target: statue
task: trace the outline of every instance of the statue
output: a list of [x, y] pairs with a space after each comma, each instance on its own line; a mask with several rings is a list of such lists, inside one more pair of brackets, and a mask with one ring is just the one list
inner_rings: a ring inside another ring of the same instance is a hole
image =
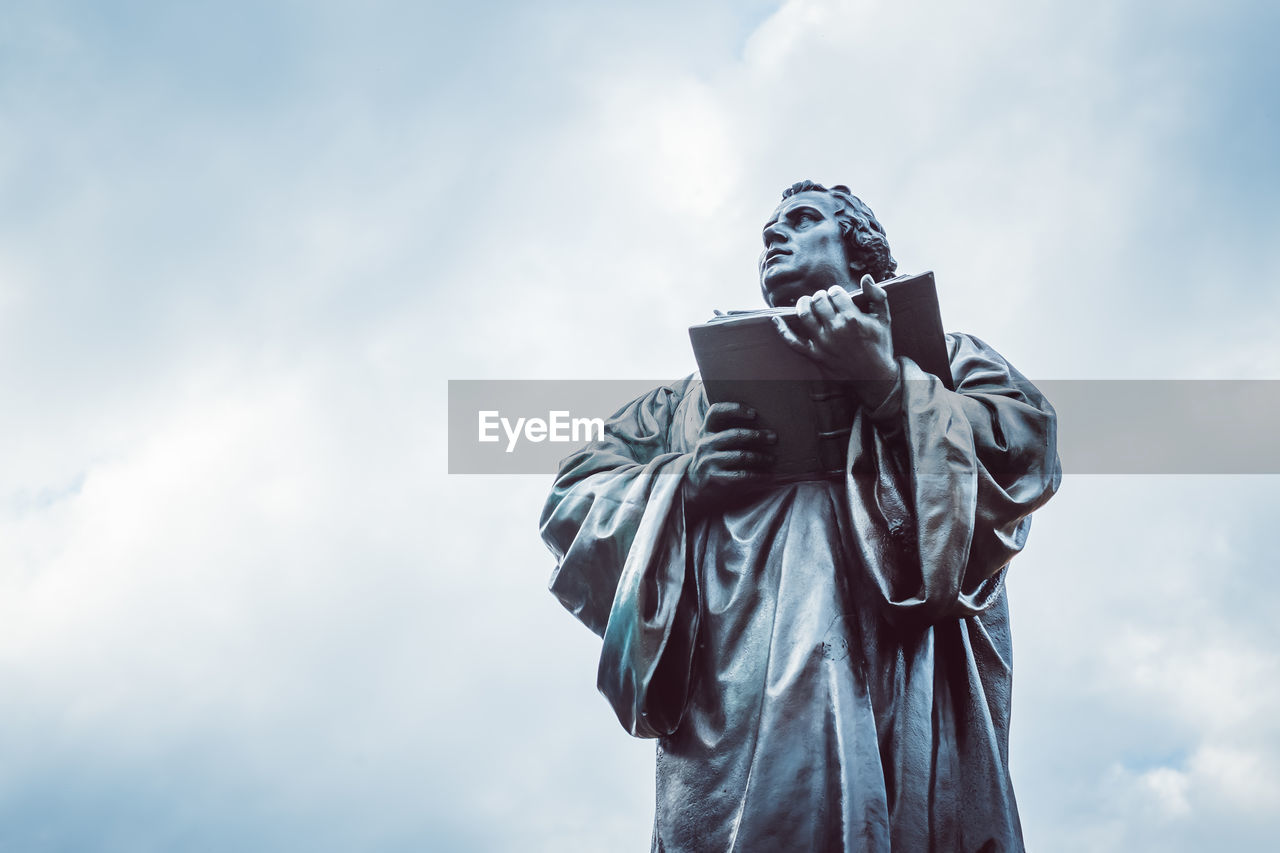
[[[956, 391], [892, 351], [882, 282], [896, 270], [883, 229], [868, 207], [841, 185], [829, 189], [808, 181], [792, 185], [764, 228], [759, 284], [769, 305], [796, 305], [804, 334], [778, 328], [790, 345], [849, 381], [858, 397], [844, 476], [782, 484], [769, 482], [770, 434], [753, 426], [753, 412], [733, 403], [709, 404], [695, 376], [662, 386], [626, 405], [608, 423], [605, 437], [564, 460], [541, 518], [542, 536], [558, 560], [549, 589], [603, 641], [597, 683], [628, 733], [657, 739], [657, 807], [652, 844], [654, 851], [1021, 851], [1023, 844], [1007, 759], [1012, 650], [1004, 581], [1009, 562], [1026, 544], [1031, 513], [1053, 496], [1060, 479], [1053, 409], [1037, 389], [982, 340], [961, 333], [945, 336]], [[871, 307], [860, 311], [847, 294], [861, 282]]]

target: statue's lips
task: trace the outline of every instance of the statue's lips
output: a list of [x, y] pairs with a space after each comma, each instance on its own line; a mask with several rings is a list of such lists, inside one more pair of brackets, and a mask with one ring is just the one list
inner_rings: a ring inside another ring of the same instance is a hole
[[789, 250], [773, 249], [766, 254], [764, 264], [767, 266], [778, 259], [779, 257], [788, 256], [792, 254]]

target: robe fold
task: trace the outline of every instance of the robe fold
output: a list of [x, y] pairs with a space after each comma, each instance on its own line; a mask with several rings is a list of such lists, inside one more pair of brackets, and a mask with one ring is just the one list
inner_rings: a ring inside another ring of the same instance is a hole
[[904, 358], [899, 395], [890, 410], [854, 415], [845, 477], [776, 485], [726, 513], [693, 518], [686, 514], [681, 489], [709, 402], [695, 377], [657, 388], [625, 406], [606, 425], [605, 436], [564, 461], [542, 515], [542, 536], [558, 560], [549, 588], [572, 613], [603, 639], [597, 684], [628, 733], [658, 739], [654, 851], [1019, 851], [1024, 848], [1007, 760], [1012, 654], [1004, 581], [1007, 565], [1026, 543], [1031, 513], [1051, 497], [1060, 482], [1054, 410], [1035, 387], [986, 344], [968, 335], [947, 335], [955, 392]]

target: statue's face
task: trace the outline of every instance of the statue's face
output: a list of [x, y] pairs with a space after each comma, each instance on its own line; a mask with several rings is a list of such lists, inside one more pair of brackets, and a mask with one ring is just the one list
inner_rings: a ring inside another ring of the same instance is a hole
[[857, 272], [851, 268], [836, 216], [841, 202], [826, 192], [802, 192], [785, 199], [777, 208], [763, 230], [764, 249], [759, 262], [761, 288], [766, 302], [773, 306], [793, 305], [800, 297], [837, 284], [850, 290], [857, 290]]

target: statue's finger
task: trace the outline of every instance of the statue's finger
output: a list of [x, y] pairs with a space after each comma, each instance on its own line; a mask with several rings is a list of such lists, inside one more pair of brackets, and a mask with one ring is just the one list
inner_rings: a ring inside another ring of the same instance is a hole
[[826, 290], [820, 290], [812, 296], [812, 309], [813, 315], [823, 326], [830, 326], [836, 317], [837, 310], [832, 303], [831, 298]]
[[733, 452], [726, 457], [727, 467], [740, 471], [759, 471], [766, 470], [774, 463], [774, 456], [769, 453], [757, 451], [742, 450]]
[[708, 409], [705, 419], [705, 431], [712, 433], [719, 432], [739, 423], [748, 423], [754, 421], [756, 414], [754, 410], [744, 404], [733, 402], [722, 402], [714, 404]]
[[792, 349], [809, 358], [816, 358], [816, 351], [812, 340], [801, 340], [781, 317], [773, 317], [775, 327], [786, 344]]
[[837, 286], [832, 286], [827, 292], [834, 308], [841, 313], [850, 313], [858, 311], [857, 307], [848, 291], [841, 287]]
[[706, 447], [717, 451], [762, 449], [776, 442], [776, 434], [771, 430], [762, 430], [739, 427], [733, 427], [714, 433], [706, 438]]
[[717, 481], [724, 484], [736, 483], [741, 484], [764, 482], [772, 479], [766, 465], [759, 468], [722, 468], [713, 470], [712, 477]]
[[879, 314], [888, 309], [888, 298], [887, 293], [883, 287], [874, 281], [870, 275], [864, 275], [862, 281], [862, 287], [868, 298], [868, 312]]

